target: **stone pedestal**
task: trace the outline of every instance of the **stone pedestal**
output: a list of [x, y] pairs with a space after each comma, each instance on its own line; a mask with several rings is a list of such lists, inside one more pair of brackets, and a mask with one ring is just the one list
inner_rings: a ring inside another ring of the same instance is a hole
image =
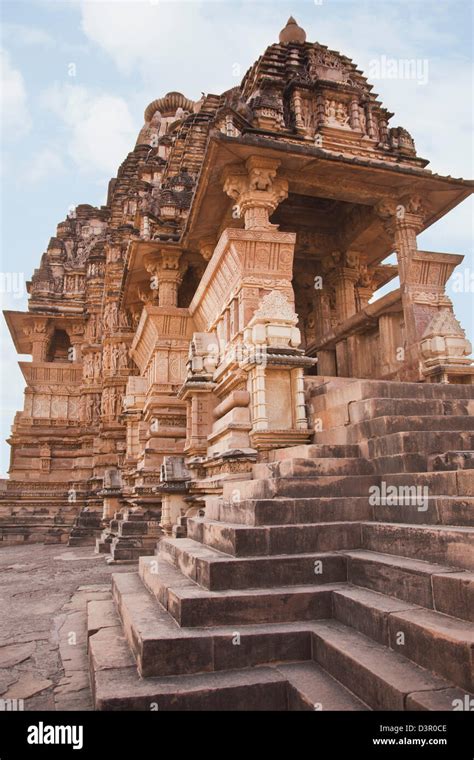
[[189, 505], [186, 503], [185, 496], [188, 491], [188, 486], [192, 476], [186, 467], [184, 457], [164, 457], [160, 473], [160, 485], [155, 488], [156, 492], [161, 494], [162, 502], [162, 509], [160, 526], [166, 535], [171, 535], [173, 526], [177, 524], [178, 518], [185, 515]]
[[429, 382], [463, 382], [469, 384], [474, 382], [474, 366], [472, 359], [468, 358], [472, 350], [472, 346], [466, 338], [465, 333], [451, 311], [446, 309], [437, 313], [428, 325], [422, 337], [420, 347], [423, 360], [423, 374]]

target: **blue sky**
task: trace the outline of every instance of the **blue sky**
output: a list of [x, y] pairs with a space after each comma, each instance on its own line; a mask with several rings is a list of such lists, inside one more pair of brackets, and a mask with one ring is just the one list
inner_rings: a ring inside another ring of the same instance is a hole
[[[103, 0], [19, 0], [1, 2], [1, 79], [0, 98], [2, 110], [0, 195], [1, 223], [1, 272], [15, 274], [17, 285], [29, 279], [55, 229], [73, 204], [104, 204], [108, 181], [133, 145], [143, 121], [143, 110], [151, 100], [175, 89], [196, 100], [202, 92], [221, 92], [237, 84], [253, 61], [274, 41], [291, 13], [306, 30], [308, 40], [321, 42], [350, 56], [367, 75], [384, 56], [398, 61], [415, 59], [423, 64], [427, 82], [400, 77], [371, 80], [386, 107], [395, 113], [390, 126], [402, 125], [413, 134], [419, 155], [431, 160], [430, 169], [457, 177], [473, 178], [472, 119], [472, 4], [470, 0], [367, 0], [302, 0], [262, 2], [255, 1]], [[468, 337], [474, 342], [472, 230], [472, 203], [468, 200], [418, 238], [421, 249], [465, 254], [462, 270], [465, 284], [460, 293], [447, 286]], [[7, 437], [15, 411], [23, 407], [23, 380], [6, 326], [2, 322], [0, 329], [2, 368], [2, 399], [0, 409], [0, 441]], [[27, 297], [16, 291], [0, 293], [3, 308], [24, 310]], [[0, 473], [5, 473], [8, 463], [8, 445], [0, 443]]]

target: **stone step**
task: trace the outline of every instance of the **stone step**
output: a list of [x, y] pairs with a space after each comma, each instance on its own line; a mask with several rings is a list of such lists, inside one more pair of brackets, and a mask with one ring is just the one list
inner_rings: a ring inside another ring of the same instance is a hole
[[[389, 710], [402, 711], [408, 709], [408, 696], [423, 693], [436, 692], [437, 702], [443, 702], [445, 710], [453, 710], [453, 692], [461, 699], [465, 693], [460, 689], [453, 689], [451, 683], [412, 662], [400, 654], [337, 621], [331, 620], [315, 622], [312, 626], [313, 638], [313, 657], [324, 669], [374, 710]], [[441, 698], [441, 691], [445, 691], [444, 700]], [[416, 704], [416, 696], [410, 704]]]
[[474, 570], [474, 528], [465, 526], [423, 525], [380, 523], [362, 523], [362, 547], [370, 551], [419, 559], [429, 562], [443, 563], [453, 567], [469, 570]]
[[370, 458], [345, 458], [337, 459], [331, 458], [319, 459], [286, 459], [281, 462], [259, 463], [252, 467], [253, 478], [298, 477], [328, 476], [335, 475], [383, 475], [391, 473], [415, 473], [431, 471], [451, 471], [461, 469], [472, 469], [470, 461], [474, 453], [469, 451], [460, 453], [444, 466], [433, 466], [445, 455], [427, 454], [402, 453]]
[[[362, 496], [369, 496], [369, 487], [380, 484], [380, 476], [341, 476], [316, 476], [312, 478], [269, 478], [257, 480], [224, 481], [223, 494], [224, 501], [237, 501], [245, 499], [265, 499], [277, 497], [294, 497], [298, 498], [317, 497]], [[452, 473], [441, 473], [446, 476]]]
[[391, 505], [387, 504], [379, 504], [371, 506], [374, 521], [399, 523], [464, 526], [474, 526], [474, 497], [460, 496], [429, 496], [417, 506], [410, 504]]
[[361, 530], [359, 522], [335, 522], [292, 525], [246, 526], [209, 520], [204, 517], [188, 518], [188, 537], [205, 545], [230, 555], [239, 557], [316, 552], [323, 552], [361, 547]]
[[234, 558], [212, 549], [188, 538], [184, 539], [166, 540], [160, 543], [158, 558], [167, 560], [186, 576], [204, 588], [212, 590], [259, 588], [270, 588], [276, 586], [310, 585], [341, 582], [347, 579], [346, 560], [341, 554], [335, 553], [287, 554], [268, 557]]
[[330, 378], [325, 379], [322, 383], [313, 384], [311, 378], [305, 378], [306, 392], [311, 399], [323, 395], [327, 400], [327, 405], [369, 398], [422, 399], [474, 399], [474, 385], [398, 382], [392, 381], [356, 379], [342, 382], [334, 381]]
[[110, 562], [133, 561], [138, 561], [140, 556], [149, 556], [154, 554], [158, 540], [156, 536], [145, 536], [127, 537], [115, 536], [110, 543]]
[[111, 544], [114, 536], [110, 534], [108, 535], [103, 535], [99, 538], [96, 538], [95, 547], [95, 554], [109, 554], [110, 552]]
[[389, 621], [390, 615], [396, 612], [411, 610], [420, 610], [420, 606], [363, 587], [347, 585], [333, 592], [333, 618], [346, 626], [351, 627], [373, 640], [390, 648], [390, 630]]
[[[458, 470], [446, 472], [388, 473], [380, 477], [381, 491], [379, 496], [385, 496], [387, 501], [393, 501], [393, 497], [397, 497], [400, 502], [415, 502], [415, 506], [424, 507], [426, 497], [433, 496], [474, 496], [474, 470]], [[374, 499], [378, 495], [373, 487], [370, 492]], [[393, 491], [395, 486], [397, 492]]]
[[365, 550], [343, 552], [348, 561], [347, 570], [348, 581], [356, 586], [366, 588], [425, 608], [437, 610], [467, 620], [472, 620], [473, 615], [474, 575], [466, 571], [459, 572], [449, 566]]
[[431, 454], [428, 458], [428, 469], [431, 471], [444, 471], [464, 469], [474, 469], [474, 451], [447, 451], [442, 454]]
[[257, 500], [247, 499], [240, 501], [221, 502], [215, 501], [206, 509], [206, 516], [213, 520], [243, 525], [256, 526], [329, 522], [339, 522], [372, 519], [374, 511], [367, 497], [342, 497], [338, 498], [324, 497], [288, 499], [282, 498], [265, 499]]
[[367, 496], [353, 497], [327, 497], [255, 499], [248, 499], [225, 502], [217, 500], [212, 501], [206, 510], [206, 515], [211, 520], [251, 526], [353, 521], [365, 521], [373, 519], [377, 521], [422, 524], [437, 524], [474, 526], [474, 497], [462, 496], [428, 496], [420, 510], [409, 504], [383, 504], [371, 505]]
[[391, 646], [412, 661], [441, 675], [457, 686], [470, 692], [474, 691], [474, 671], [473, 667], [474, 641], [474, 629], [472, 624], [432, 610], [413, 610], [395, 613], [389, 618]]
[[422, 455], [435, 454], [442, 454], [451, 449], [469, 451], [474, 451], [474, 434], [467, 432], [455, 432], [447, 430], [433, 430], [429, 431], [394, 432], [368, 440], [365, 445], [364, 455], [372, 459], [407, 453]]
[[[292, 625], [238, 626], [238, 631], [228, 627], [196, 628], [180, 628], [166, 611], [146, 589], [137, 574], [114, 576], [114, 596], [130, 648], [136, 660], [139, 672], [143, 677], [186, 674], [234, 668], [239, 669], [278, 661], [307, 660], [311, 655], [310, 632], [303, 622]], [[469, 624], [439, 613], [425, 610], [376, 593], [354, 588], [339, 588], [333, 591], [334, 604], [333, 608], [336, 619], [355, 628], [364, 634], [423, 666], [428, 667], [468, 690], [472, 688], [471, 650], [474, 643], [474, 632]]]
[[[309, 631], [302, 634], [303, 651], [307, 652], [307, 636], [309, 632], [318, 662], [281, 662], [274, 666], [254, 666], [250, 668], [161, 677], [140, 677], [121, 628], [112, 621], [89, 638], [89, 651], [92, 688], [96, 710], [145, 710], [194, 709], [217, 710], [221, 709], [342, 710], [367, 710], [367, 701], [375, 709], [452, 710], [455, 698], [464, 701], [466, 694], [399, 655], [334, 621], [322, 621], [308, 624]], [[227, 639], [227, 653], [240, 659], [242, 655], [237, 651], [244, 641], [251, 658], [255, 658], [255, 645], [250, 627], [240, 639], [240, 645], [235, 645], [235, 631]], [[298, 626], [269, 626], [265, 645], [271, 642], [268, 654], [261, 650], [263, 656], [272, 656], [278, 639], [277, 628], [291, 642]], [[274, 686], [283, 682], [285, 686], [284, 694], [279, 692], [276, 700]], [[166, 660], [157, 646], [155, 652], [166, 669]], [[346, 687], [349, 681], [354, 684], [354, 691], [359, 693], [360, 700]], [[320, 665], [325, 660], [331, 668], [332, 675]]]
[[179, 624], [184, 627], [203, 627], [219, 625], [238, 625], [305, 621], [330, 617], [332, 601], [331, 594], [334, 584], [276, 587], [264, 590], [256, 588], [237, 590], [211, 591], [200, 587], [165, 560], [144, 557], [140, 559], [139, 570], [144, 583]]
[[120, 521], [118, 528], [118, 535], [125, 537], [130, 537], [146, 535], [148, 531], [148, 524], [143, 521], [130, 521]]
[[[430, 471], [444, 471], [473, 468], [474, 456], [474, 451], [457, 451], [446, 454], [410, 453], [406, 452], [379, 456], [372, 456], [366, 459], [362, 458], [312, 458], [305, 459], [294, 457], [288, 457], [283, 460], [265, 463], [258, 463], [252, 467], [253, 479], [283, 477], [307, 477], [331, 475], [363, 475], [397, 473], [409, 472], [414, 473]], [[444, 460], [441, 465], [440, 456]], [[452, 458], [447, 458], [450, 453]]]
[[287, 679], [288, 687], [288, 709], [292, 711], [366, 711], [370, 708], [331, 676], [315, 662], [299, 662], [279, 665], [276, 669]]
[[371, 461], [359, 458], [333, 458], [311, 459], [292, 458], [276, 462], [255, 464], [252, 468], [252, 474], [255, 479], [264, 478], [305, 478], [317, 476], [326, 476], [341, 475], [348, 476], [373, 474], [374, 470]]
[[121, 643], [120, 637], [109, 631], [106, 639], [97, 634], [90, 639], [91, 680], [95, 709], [102, 711], [194, 711], [284, 711], [288, 710], [287, 682], [283, 674], [271, 667], [257, 667], [249, 669], [155, 678], [141, 678], [134, 667], [129, 665], [126, 657], [115, 656], [115, 667], [106, 667], [111, 650], [118, 651]]
[[474, 400], [413, 399], [379, 398], [370, 398], [351, 402], [348, 408], [350, 424], [381, 417], [390, 416], [401, 416], [412, 417], [442, 415], [461, 416], [472, 414], [474, 410]]
[[268, 452], [268, 462], [275, 462], [295, 458], [315, 459], [326, 458], [355, 458], [360, 456], [359, 448], [357, 444], [351, 445], [325, 445], [304, 444], [291, 447], [273, 449]]
[[[318, 710], [328, 711], [335, 710], [353, 711], [369, 710], [366, 705], [314, 662], [280, 663], [276, 666], [254, 666], [249, 668], [167, 677], [153, 677], [141, 678], [135, 668], [124, 637], [120, 635], [120, 628], [103, 629], [91, 637], [89, 647], [91, 678], [95, 709], [100, 710], [202, 710]], [[232, 646], [233, 654], [240, 646]], [[310, 633], [306, 631], [306, 639], [310, 640]]]
[[311, 660], [311, 632], [304, 623], [296, 623], [261, 625], [240, 625], [237, 631], [234, 626], [214, 626], [210, 628], [189, 628], [176, 626], [176, 622], [148, 591], [136, 573], [129, 577], [119, 579], [114, 588], [114, 593], [124, 632], [140, 673], [142, 677], [178, 675], [252, 667], [273, 662]]
[[372, 458], [369, 460], [371, 464], [373, 474], [385, 475], [393, 473], [414, 473], [425, 472], [429, 470], [428, 459], [428, 455], [418, 454], [412, 454], [404, 453], [402, 454], [397, 454]]
[[348, 444], [360, 443], [366, 440], [399, 432], [424, 431], [451, 432], [474, 431], [474, 416], [446, 416], [414, 416], [410, 417], [400, 416], [382, 416], [350, 425], [341, 425], [337, 427], [324, 429], [314, 434], [314, 443], [337, 444]]
[[446, 678], [459, 687], [469, 690], [473, 690], [472, 653], [474, 646], [474, 627], [469, 623], [432, 610], [426, 610], [414, 605], [375, 592], [357, 588], [345, 588], [333, 592], [333, 612], [334, 618], [399, 653], [418, 664]]
[[432, 584], [434, 604], [434, 608], [442, 613], [474, 622], [474, 573], [466, 571], [455, 572], [439, 573], [432, 576]]
[[468, 415], [474, 413], [474, 401], [465, 399], [461, 400], [421, 399], [369, 398], [342, 402], [336, 405], [328, 405], [326, 397], [322, 396], [311, 400], [310, 405], [311, 415], [314, 421], [318, 421], [319, 428], [326, 429], [352, 425], [380, 417], [398, 417], [403, 416], [407, 418], [450, 415], [451, 417]]

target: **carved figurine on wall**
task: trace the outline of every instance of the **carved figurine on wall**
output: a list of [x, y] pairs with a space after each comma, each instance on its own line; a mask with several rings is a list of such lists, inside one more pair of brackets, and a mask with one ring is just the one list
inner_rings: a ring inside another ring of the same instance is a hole
[[94, 400], [92, 395], [87, 395], [85, 402], [85, 417], [86, 421], [90, 423], [93, 421], [94, 411]]
[[117, 372], [119, 357], [119, 349], [117, 345], [113, 345], [111, 348], [110, 357], [111, 355], [111, 369], [114, 374]]
[[118, 360], [118, 369], [128, 369], [129, 364], [128, 363], [128, 352], [126, 344], [122, 343], [120, 345], [120, 350]]
[[94, 377], [100, 377], [101, 373], [101, 357], [99, 352], [97, 352], [94, 357]]

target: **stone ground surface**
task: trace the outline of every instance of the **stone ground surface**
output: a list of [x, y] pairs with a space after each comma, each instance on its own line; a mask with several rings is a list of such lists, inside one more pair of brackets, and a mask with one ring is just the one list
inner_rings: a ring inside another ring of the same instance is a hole
[[87, 601], [111, 598], [110, 577], [112, 572], [130, 572], [130, 566], [108, 566], [103, 555], [95, 555], [92, 547], [70, 548], [59, 545], [35, 545], [3, 547], [0, 552], [0, 699], [24, 699], [24, 710], [92, 710], [92, 705], [88, 673], [86, 611]]

